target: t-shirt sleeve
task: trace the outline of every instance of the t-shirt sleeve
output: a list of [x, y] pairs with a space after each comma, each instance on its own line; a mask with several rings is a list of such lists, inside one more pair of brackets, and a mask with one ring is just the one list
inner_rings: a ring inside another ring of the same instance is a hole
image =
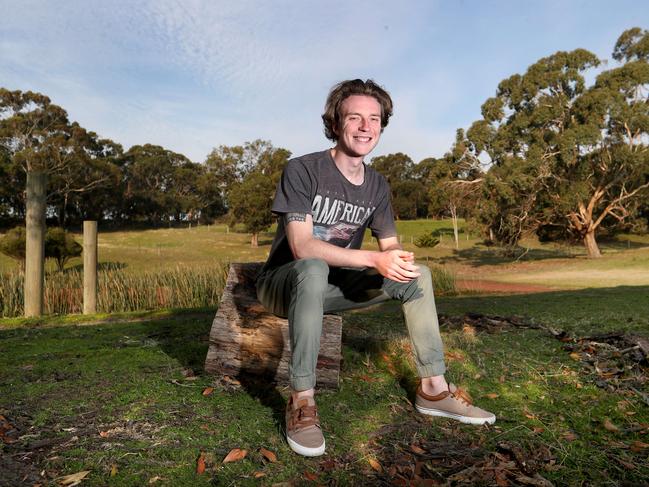
[[289, 161], [284, 170], [277, 187], [272, 209], [272, 213], [281, 214], [290, 212], [311, 213], [311, 195], [313, 183], [309, 173], [304, 165], [298, 161]]
[[378, 239], [382, 239], [396, 236], [397, 234], [391, 202], [390, 194], [388, 185], [383, 178], [381, 181], [381, 197], [373, 214], [369, 225], [372, 235]]

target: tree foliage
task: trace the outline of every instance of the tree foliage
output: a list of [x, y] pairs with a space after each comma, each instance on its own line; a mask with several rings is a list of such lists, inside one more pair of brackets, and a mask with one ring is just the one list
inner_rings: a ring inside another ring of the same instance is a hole
[[[75, 241], [74, 237], [63, 229], [58, 227], [48, 228], [45, 239], [45, 258], [50, 258], [55, 260], [60, 271], [64, 269], [65, 265], [71, 258], [80, 256], [82, 252], [82, 246]], [[17, 261], [19, 261], [23, 267], [25, 260], [26, 236], [25, 226], [19, 226], [11, 229], [0, 239], [0, 252]]]
[[232, 174], [234, 181], [228, 189], [226, 195], [229, 207], [229, 221], [231, 226], [237, 223], [243, 223], [247, 232], [252, 233], [251, 246], [258, 246], [258, 234], [270, 227], [274, 220], [271, 210], [275, 190], [283, 169], [290, 156], [290, 152], [285, 149], [273, 147], [269, 141], [256, 140], [239, 147], [231, 148], [220, 147], [220, 151], [229, 155], [227, 166], [233, 170]]
[[556, 53], [533, 64], [524, 75], [514, 75], [500, 83], [495, 97], [488, 100], [482, 106], [483, 119], [474, 123], [466, 134], [475, 157], [487, 156], [492, 165], [485, 178], [479, 219], [500, 242], [514, 246], [526, 230], [573, 236], [583, 241], [591, 257], [600, 256], [595, 235], [602, 226], [612, 229], [630, 215], [632, 206], [647, 192], [647, 139], [649, 123], [646, 87], [649, 83], [646, 46], [648, 33], [632, 29], [621, 35], [614, 52], [614, 58], [627, 60], [623, 65], [601, 73], [592, 87], [586, 87], [584, 72], [601, 64], [595, 55], [583, 49]]
[[397, 153], [374, 157], [371, 162], [371, 167], [385, 177], [391, 189], [391, 198], [394, 215], [398, 219], [411, 219], [427, 216], [428, 204], [428, 196], [425, 182], [417, 171], [417, 166], [409, 156], [401, 152]]
[[73, 236], [62, 228], [58, 227], [52, 228], [48, 228], [45, 240], [45, 257], [54, 259], [56, 261], [58, 270], [63, 271], [67, 262], [72, 258], [82, 255], [82, 246], [75, 240]]

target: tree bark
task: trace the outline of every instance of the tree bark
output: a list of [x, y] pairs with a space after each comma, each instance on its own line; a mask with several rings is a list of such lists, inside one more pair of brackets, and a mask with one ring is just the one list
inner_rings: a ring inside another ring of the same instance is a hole
[[595, 232], [596, 231], [592, 230], [585, 234], [583, 241], [587, 251], [589, 258], [601, 258], [601, 253], [595, 238]]
[[251, 237], [251, 247], [256, 248], [258, 247], [258, 233], [253, 233]]
[[47, 177], [45, 172], [27, 172], [26, 193], [26, 249], [24, 295], [24, 313], [26, 317], [43, 315], [44, 295], [44, 255], [46, 224], [45, 220], [46, 212], [46, 199]]

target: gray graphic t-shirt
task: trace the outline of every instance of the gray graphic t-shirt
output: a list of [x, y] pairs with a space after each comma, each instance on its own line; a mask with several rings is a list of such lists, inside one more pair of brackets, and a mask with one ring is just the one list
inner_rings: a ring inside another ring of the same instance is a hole
[[[360, 185], [354, 185], [344, 177], [335, 164], [329, 150], [325, 150], [290, 160], [284, 170], [276, 191], [272, 211], [280, 215], [293, 212], [307, 213], [312, 215], [314, 237], [318, 239], [340, 247], [357, 249], [361, 247], [366, 228], [370, 228], [374, 236], [380, 239], [395, 236], [396, 230], [390, 200], [390, 194], [388, 185], [384, 178], [370, 167], [365, 166], [364, 182]], [[279, 218], [277, 230], [265, 269], [274, 268], [294, 260], [286, 236], [284, 218]]]

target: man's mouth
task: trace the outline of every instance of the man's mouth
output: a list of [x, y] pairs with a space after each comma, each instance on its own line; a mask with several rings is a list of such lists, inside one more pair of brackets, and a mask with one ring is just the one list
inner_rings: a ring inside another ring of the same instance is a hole
[[354, 139], [360, 142], [366, 143], [371, 141], [371, 137], [357, 136], [355, 136]]

